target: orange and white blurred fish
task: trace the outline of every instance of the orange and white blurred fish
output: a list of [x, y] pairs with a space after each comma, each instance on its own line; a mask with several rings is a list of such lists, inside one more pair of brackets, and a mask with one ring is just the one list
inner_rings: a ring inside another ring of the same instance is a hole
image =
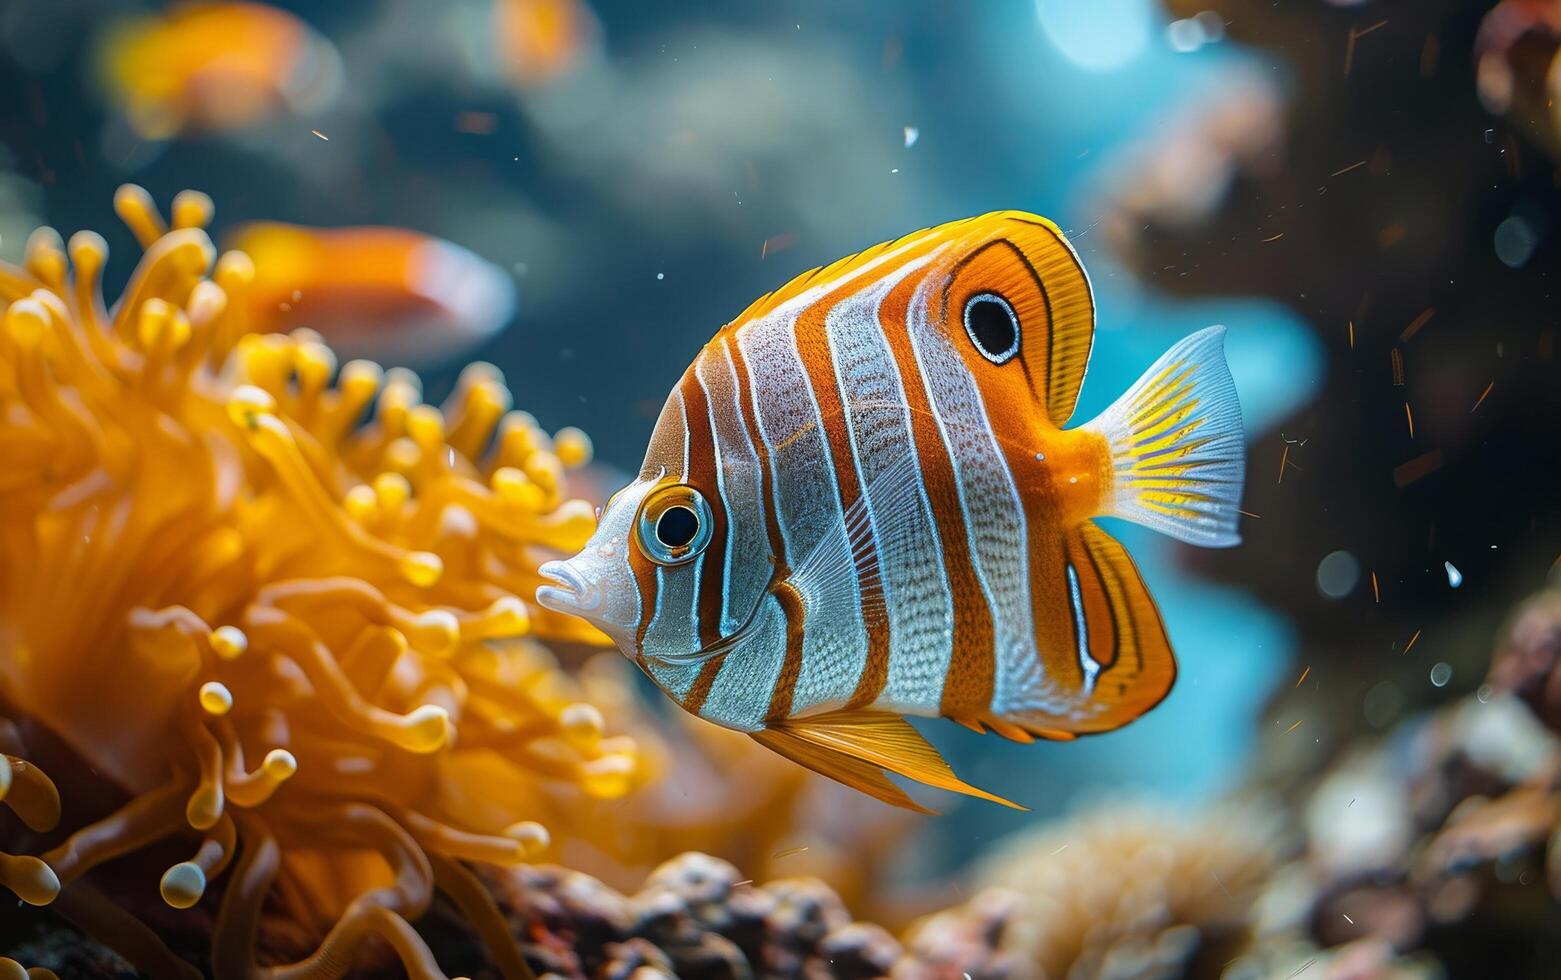
[[585, 0], [497, 0], [495, 7], [495, 34], [504, 70], [523, 88], [537, 87], [567, 73], [599, 37], [599, 23]]
[[939, 716], [1023, 742], [1115, 730], [1159, 703], [1174, 682], [1175, 663], [1160, 615], [1127, 553], [1091, 519], [1113, 514], [1205, 547], [1236, 545], [1244, 456], [1239, 404], [1223, 354], [1223, 328], [1208, 328], [1177, 343], [1121, 398], [1091, 422], [1068, 429], [1092, 345], [1095, 313], [1091, 288], [1078, 257], [1053, 223], [1029, 214], [1003, 211], [925, 230], [810, 272], [754, 304], [707, 343], [666, 401], [637, 479], [607, 503], [597, 531], [579, 555], [542, 566], [541, 605], [588, 618], [685, 710], [750, 736], [784, 756], [890, 803], [920, 808], [886, 773], [1008, 804], [962, 781], [903, 716]]
[[179, 4], [164, 14], [133, 19], [112, 29], [100, 49], [101, 73], [111, 96], [120, 103], [133, 129], [144, 139], [165, 139], [189, 130], [220, 131], [248, 125], [278, 110], [309, 111], [321, 109], [338, 93], [341, 72], [339, 56], [331, 43], [294, 15], [265, 4], [249, 2]]
[[246, 294], [247, 328], [257, 332], [286, 332], [301, 326], [316, 330], [346, 357], [366, 357], [401, 364], [451, 359], [497, 333], [510, 321], [515, 309], [514, 280], [496, 265], [455, 244], [406, 229], [390, 227], [311, 228], [281, 223], [262, 222], [241, 226], [225, 243], [253, 258], [257, 278]]

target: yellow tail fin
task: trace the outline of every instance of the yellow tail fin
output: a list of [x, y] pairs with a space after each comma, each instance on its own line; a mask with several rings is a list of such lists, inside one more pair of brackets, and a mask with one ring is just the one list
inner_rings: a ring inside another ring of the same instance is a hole
[[1223, 352], [1224, 327], [1215, 325], [1174, 344], [1117, 402], [1083, 428], [1101, 434], [1111, 447], [1115, 483], [1101, 513], [1128, 519], [1189, 543], [1211, 547], [1231, 546], [1240, 542], [1237, 526], [1244, 475], [1244, 448], [1240, 408]]

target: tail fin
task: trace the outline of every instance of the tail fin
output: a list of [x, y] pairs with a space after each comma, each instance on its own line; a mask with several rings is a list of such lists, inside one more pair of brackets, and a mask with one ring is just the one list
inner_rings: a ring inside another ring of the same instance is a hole
[[1239, 402], [1223, 351], [1224, 326], [1212, 326], [1174, 344], [1119, 400], [1083, 427], [1104, 437], [1110, 447], [1115, 477], [1113, 491], [1107, 496], [1102, 513], [1136, 522], [1186, 542], [1209, 547], [1238, 545], [1238, 511], [1243, 487], [1245, 454]]

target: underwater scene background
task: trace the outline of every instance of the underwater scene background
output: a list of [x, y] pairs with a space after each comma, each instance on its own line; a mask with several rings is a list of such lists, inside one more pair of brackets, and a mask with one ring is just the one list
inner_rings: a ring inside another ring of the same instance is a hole
[[[1561, 5], [1550, 2], [1146, 0], [865, 3], [621, 3], [604, 0], [181, 4], [4, 0], [0, 19], [0, 661], [0, 885], [0, 976], [336, 976], [1551, 977], [1561, 966], [1561, 643], [1555, 299]], [[666, 393], [716, 329], [800, 272], [920, 228], [1001, 208], [1050, 216], [1077, 249], [1096, 292], [1097, 335], [1076, 419], [1093, 418], [1180, 337], [1222, 323], [1248, 441], [1241, 547], [1201, 552], [1110, 518], [1157, 601], [1178, 656], [1178, 683], [1160, 706], [1118, 732], [1024, 746], [941, 723], [917, 725], [966, 779], [1031, 807], [1026, 813], [939, 793], [933, 818], [895, 811], [680, 713], [590, 628], [534, 606], [539, 562], [579, 548], [600, 505], [635, 472]]]

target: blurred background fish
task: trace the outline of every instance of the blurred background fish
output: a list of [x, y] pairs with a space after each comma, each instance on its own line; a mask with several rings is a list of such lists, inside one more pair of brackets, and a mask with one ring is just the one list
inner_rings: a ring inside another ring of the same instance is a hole
[[509, 323], [515, 310], [515, 284], [507, 273], [463, 247], [406, 229], [383, 227], [314, 228], [271, 222], [255, 222], [238, 227], [226, 240], [227, 246], [244, 251], [255, 261], [256, 280], [248, 307], [248, 326], [258, 332], [287, 332], [299, 326], [316, 330], [343, 355], [403, 364], [450, 360], [480, 345]]
[[99, 54], [103, 85], [136, 133], [146, 139], [166, 139], [182, 132], [216, 132], [243, 127], [278, 111], [311, 112], [328, 104], [339, 89], [342, 68], [334, 46], [305, 22], [281, 9], [260, 3], [195, 3], [173, 6], [164, 13], [129, 19], [108, 31]]
[[522, 88], [541, 85], [569, 71], [598, 36], [598, 25], [594, 14], [584, 0], [498, 0], [494, 5], [494, 28], [500, 56], [506, 71]]

